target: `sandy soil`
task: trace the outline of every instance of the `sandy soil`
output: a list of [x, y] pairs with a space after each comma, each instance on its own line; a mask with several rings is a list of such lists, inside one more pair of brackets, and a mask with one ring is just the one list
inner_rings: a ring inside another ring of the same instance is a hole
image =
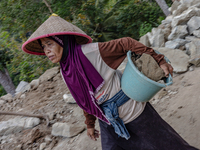
[[[100, 139], [95, 142], [90, 140], [86, 135], [86, 130], [77, 136], [72, 138], [55, 137], [51, 135], [51, 127], [53, 123], [58, 122], [84, 123], [84, 118], [81, 111], [76, 104], [67, 104], [63, 99], [63, 94], [69, 93], [68, 88], [62, 80], [60, 74], [57, 74], [54, 78], [39, 85], [39, 86], [36, 90], [32, 90], [26, 93], [20, 98], [15, 98], [14, 101], [7, 104], [0, 109], [3, 111], [8, 111], [23, 112], [39, 114], [43, 113], [52, 116], [52, 120], [50, 122], [50, 126], [46, 128], [46, 124], [45, 120], [42, 120], [41, 124], [34, 128], [22, 131], [22, 132], [10, 135], [13, 141], [11, 143], [7, 142], [7, 143], [0, 144], [0, 149], [4, 150], [13, 149], [17, 150], [24, 149], [39, 149], [40, 144], [44, 142], [46, 137], [49, 137], [52, 141], [49, 143], [47, 143], [46, 150], [55, 149], [60, 149], [57, 145], [61, 144], [68, 150], [78, 149], [82, 149], [93, 150], [93, 149], [100, 150]], [[200, 148], [200, 79], [200, 68], [195, 68], [194, 71], [189, 71], [183, 74], [176, 74], [173, 79], [174, 83], [170, 86], [163, 89], [150, 101], [155, 108], [162, 117], [189, 143], [195, 147]], [[15, 116], [0, 116], [0, 121], [4, 121], [14, 117]]]

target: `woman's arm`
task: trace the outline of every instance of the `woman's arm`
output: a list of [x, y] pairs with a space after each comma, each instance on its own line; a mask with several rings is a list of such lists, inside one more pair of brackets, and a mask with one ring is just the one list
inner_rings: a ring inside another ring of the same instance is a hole
[[98, 43], [99, 47], [100, 55], [101, 53], [102, 58], [107, 65], [116, 70], [126, 57], [126, 54], [129, 50], [136, 53], [136, 54], [140, 54], [145, 53], [151, 55], [156, 61], [159, 65], [166, 63], [166, 62], [163, 55], [155, 53], [155, 51], [151, 48], [147, 47], [141, 43], [129, 37], [126, 37], [118, 39], [109, 41], [110, 42], [102, 42]]

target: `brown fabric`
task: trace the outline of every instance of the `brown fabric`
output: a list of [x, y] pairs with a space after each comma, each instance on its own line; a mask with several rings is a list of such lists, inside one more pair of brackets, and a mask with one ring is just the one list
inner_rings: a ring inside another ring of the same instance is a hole
[[166, 62], [163, 55], [155, 53], [153, 49], [148, 47], [147, 47], [141, 43], [129, 37], [126, 37], [118, 39], [109, 41], [110, 42], [103, 42], [98, 44], [99, 46], [99, 50], [103, 59], [107, 65], [116, 70], [126, 57], [126, 54], [129, 50], [136, 53], [136, 54], [140, 54], [145, 53], [151, 55], [159, 65], [166, 63]]
[[84, 115], [86, 119], [85, 122], [85, 123], [87, 126], [87, 128], [94, 128], [95, 127], [95, 123], [96, 117], [90, 114], [83, 110]]

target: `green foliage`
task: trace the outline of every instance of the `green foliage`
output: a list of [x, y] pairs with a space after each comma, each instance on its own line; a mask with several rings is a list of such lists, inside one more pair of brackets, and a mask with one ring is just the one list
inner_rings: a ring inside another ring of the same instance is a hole
[[6, 69], [6, 64], [12, 63], [11, 62], [11, 58], [12, 60], [13, 56], [10, 52], [11, 40], [13, 39], [9, 39], [9, 33], [5, 31], [1, 33], [0, 36], [0, 70], [2, 70], [3, 71], [5, 67]]
[[0, 86], [0, 97], [6, 94], [6, 92], [2, 86]]
[[9, 31], [10, 34], [15, 36], [16, 37], [24, 38], [25, 37], [27, 32], [31, 32], [35, 30], [39, 25], [42, 22], [47, 19], [48, 15], [50, 15], [48, 9], [42, 1], [43, 0], [1, 0], [0, 2], [0, 6], [1, 14], [0, 12], [1, 27], [2, 25], [1, 31]]
[[25, 1], [19, 0], [0, 0], [0, 9], [2, 10], [0, 14], [0, 69], [7, 68], [9, 72], [15, 86], [22, 80], [29, 82], [34, 79], [39, 77], [46, 69], [50, 68], [55, 65], [50, 62], [43, 56], [37, 56], [31, 55], [24, 53], [21, 49], [22, 43], [27, 40], [27, 36], [32, 32], [34, 32], [39, 25], [46, 20], [51, 13], [49, 11], [45, 4], [40, 0], [29, 0]]
[[117, 25], [116, 30], [119, 34], [119, 37], [129, 36], [139, 40], [140, 34], [139, 32], [144, 32], [141, 34], [145, 34], [144, 30], [142, 31], [140, 31], [141, 27], [141, 25], [146, 27], [147, 31], [149, 31], [149, 28], [152, 27], [157, 27], [158, 25], [157, 17], [162, 16], [162, 12], [160, 8], [156, 6], [158, 5], [157, 4], [152, 2], [153, 3], [145, 2], [147, 1], [141, 2], [135, 1], [131, 1], [128, 5], [121, 8], [120, 11], [120, 12], [116, 19]]
[[[154, 27], [158, 26], [165, 17], [155, 1], [131, 0], [61, 0], [46, 0], [49, 4], [54, 13], [58, 14], [61, 17], [74, 24], [80, 28], [90, 36], [91, 36], [94, 42], [98, 41], [100, 42], [127, 36], [137, 39], [148, 32]], [[0, 69], [7, 67], [15, 86], [22, 80], [29, 82], [38, 77], [46, 70], [58, 64], [53, 64], [44, 56], [35, 56], [24, 53], [21, 49], [22, 43], [26, 41], [29, 35], [35, 31], [51, 14], [48, 8], [42, 0], [0, 0], [0, 11], [1, 9], [0, 18]], [[169, 6], [171, 0], [166, 0]], [[1, 92], [1, 86], [0, 88], [0, 94]]]
[[152, 26], [153, 25], [149, 23], [145, 21], [145, 22], [142, 23], [140, 27], [139, 34], [140, 37], [144, 35], [149, 32], [151, 32]]

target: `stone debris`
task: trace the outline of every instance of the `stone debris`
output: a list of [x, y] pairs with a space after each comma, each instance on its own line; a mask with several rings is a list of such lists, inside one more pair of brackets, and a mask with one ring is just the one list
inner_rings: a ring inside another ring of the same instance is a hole
[[[173, 50], [176, 49], [180, 49], [183, 53], [187, 54], [189, 59], [183, 59], [187, 61], [182, 64], [176, 65], [178, 63], [172, 63], [173, 68], [174, 66], [175, 73], [182, 73], [186, 71], [187, 71], [191, 64], [197, 67], [198, 67], [198, 63], [190, 63], [192, 62], [188, 60], [193, 59], [197, 57], [195, 56], [200, 54], [200, 1], [196, 0], [183, 0], [179, 1], [174, 1], [170, 9], [171, 13], [165, 20], [163, 20], [161, 26], [160, 24], [158, 28], [153, 28], [152, 31], [140, 38], [140, 42], [149, 47], [152, 47], [158, 50], [167, 48], [162, 52], [165, 56], [167, 51], [167, 53], [172, 53], [172, 54], [168, 54], [168, 58], [169, 60], [174, 62], [174, 57], [176, 57], [176, 61], [182, 61], [182, 56], [176, 55], [172, 58], [171, 55], [172, 57], [174, 53]], [[163, 33], [165, 37], [163, 42]], [[168, 36], [166, 33], [167, 30]]]
[[[19, 84], [14, 98], [10, 94], [0, 97], [0, 107], [1, 111], [29, 112], [35, 114], [39, 114], [43, 113], [48, 115], [50, 119], [50, 124], [47, 128], [45, 120], [41, 120], [37, 118], [6, 116], [0, 116], [0, 150], [6, 150], [10, 149], [17, 150], [27, 149], [38, 150], [90, 150], [90, 149], [101, 150], [101, 139], [99, 139], [95, 142], [91, 140], [87, 135], [86, 127], [84, 123], [85, 119], [82, 111], [72, 97], [66, 85], [62, 80], [59, 67], [55, 67], [48, 70], [39, 78], [29, 83], [23, 81]], [[191, 91], [193, 86], [196, 89], [200, 88], [195, 84], [198, 82], [191, 79], [185, 78], [182, 75], [188, 71], [188, 75], [193, 72], [195, 72], [200, 65], [200, 25], [199, 21], [200, 15], [200, 0], [181, 0], [179, 1], [174, 1], [170, 9], [171, 13], [162, 23], [158, 28], [155, 28], [150, 32], [143, 36], [140, 40], [143, 44], [156, 50], [165, 55], [170, 61], [174, 69], [174, 76], [178, 78], [179, 83], [174, 83], [172, 86], [176, 88], [170, 90], [164, 89], [159, 93], [150, 101], [153, 105], [158, 106], [156, 109], [169, 123], [174, 125], [187, 141], [200, 149], [199, 136], [197, 125], [200, 124], [199, 119], [194, 116], [194, 113], [199, 114], [199, 109], [194, 109], [194, 107], [200, 108], [198, 104], [191, 101], [199, 100], [198, 92]], [[183, 91], [186, 87], [190, 94], [193, 92], [190, 99], [185, 99], [186, 95], [179, 90], [180, 87]], [[127, 62], [127, 57], [118, 69], [123, 72]], [[169, 100], [174, 97], [182, 100], [180, 101], [174, 101], [169, 106]], [[95, 127], [99, 130], [98, 120]], [[184, 123], [181, 127], [179, 120]], [[169, 120], [174, 117], [173, 123]], [[178, 84], [182, 85], [177, 88]], [[188, 119], [190, 122], [185, 123]], [[185, 130], [186, 126], [189, 130]], [[190, 105], [194, 103], [195, 105]]]

